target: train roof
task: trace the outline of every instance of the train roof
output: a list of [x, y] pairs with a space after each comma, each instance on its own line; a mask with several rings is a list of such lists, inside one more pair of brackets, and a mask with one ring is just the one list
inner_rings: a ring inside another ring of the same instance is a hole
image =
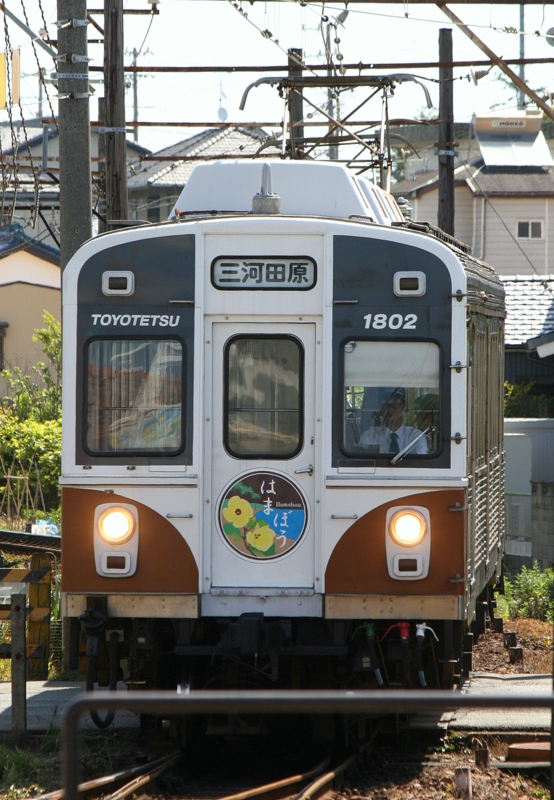
[[334, 218], [364, 217], [376, 223], [387, 225], [404, 220], [402, 214], [394, 198], [364, 177], [358, 176], [341, 164], [269, 159], [243, 160], [233, 160], [206, 162], [195, 167], [174, 208], [171, 215], [212, 211], [232, 213], [249, 213], [252, 209], [252, 198], [261, 189], [263, 164], [267, 164], [271, 167], [272, 189], [281, 199], [281, 214], [289, 216], [314, 216]]

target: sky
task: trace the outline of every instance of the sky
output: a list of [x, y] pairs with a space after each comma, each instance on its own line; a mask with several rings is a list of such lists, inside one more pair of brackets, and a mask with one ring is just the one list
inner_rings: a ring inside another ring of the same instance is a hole
[[[159, 0], [159, 16], [125, 15], [125, 64], [132, 63], [132, 48], [142, 49], [137, 64], [150, 66], [283, 65], [286, 74], [286, 50], [290, 47], [302, 47], [305, 64], [324, 63], [324, 50], [320, 27], [322, 13], [332, 20], [345, 8], [338, 3], [300, 5], [292, 2], [242, 2], [243, 14], [227, 0]], [[454, 60], [480, 60], [486, 57], [435, 5], [406, 2], [393, 4], [351, 4], [343, 27], [338, 25], [339, 49], [345, 63], [438, 61], [439, 29], [452, 27]], [[138, 78], [139, 120], [215, 122], [221, 106], [227, 113], [227, 121], [279, 123], [283, 115], [283, 103], [275, 87], [263, 86], [251, 90], [244, 112], [238, 109], [245, 87], [263, 75], [256, 73], [155, 74]], [[499, 57], [519, 58], [519, 5], [475, 5], [453, 4], [451, 8]], [[454, 72], [454, 112], [456, 121], [469, 121], [473, 113], [485, 112], [493, 106], [509, 109], [516, 107], [516, 92], [499, 81], [495, 70], [475, 84], [470, 78], [470, 68], [459, 68]], [[38, 66], [28, 37], [11, 22], [7, 22], [11, 47], [21, 47], [22, 106], [25, 119], [37, 118], [38, 110]], [[525, 57], [554, 57], [554, 48], [546, 41], [545, 32], [554, 25], [554, 5], [543, 4], [525, 6]], [[390, 118], [415, 118], [425, 107], [424, 92], [415, 84], [398, 85], [388, 107]], [[142, 128], [138, 142], [154, 151], [197, 132], [190, 128]], [[23, 20], [23, 4], [33, 31], [42, 28], [39, 0], [9, 0], [9, 10]], [[526, 67], [526, 80], [534, 87], [554, 91], [553, 65]], [[368, 95], [368, 90], [358, 89], [341, 94], [341, 112], [346, 113]], [[56, 3], [52, 0], [41, 0], [50, 35], [55, 38]], [[372, 120], [381, 118], [380, 100], [376, 98], [365, 107], [358, 119]], [[102, 44], [88, 46], [92, 65], [103, 65]], [[38, 47], [39, 61], [49, 74], [56, 68], [51, 58]], [[437, 82], [426, 81], [437, 115], [439, 92]], [[91, 98], [91, 119], [97, 119], [97, 96], [102, 94], [102, 84], [93, 84], [97, 95]], [[410, 69], [411, 74], [437, 80], [438, 71]], [[319, 106], [325, 102], [324, 90], [313, 90], [308, 97]], [[125, 0], [125, 8], [150, 8], [146, 0]], [[133, 94], [129, 86], [126, 105], [127, 119], [133, 119]], [[88, 8], [102, 7], [102, 0], [89, 0]], [[55, 87], [48, 87], [56, 110]], [[6, 110], [0, 112], [0, 122], [8, 119]], [[89, 26], [89, 38], [96, 38], [94, 29]], [[45, 101], [44, 114], [50, 113]]]

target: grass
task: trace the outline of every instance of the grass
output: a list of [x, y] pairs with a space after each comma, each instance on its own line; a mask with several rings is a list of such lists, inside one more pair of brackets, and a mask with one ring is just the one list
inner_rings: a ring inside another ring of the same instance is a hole
[[[0, 799], [5, 800], [22, 800], [60, 787], [61, 783], [60, 732], [51, 726], [44, 734], [28, 733], [15, 743], [7, 737], [0, 741]], [[80, 754], [81, 774], [83, 781], [135, 765], [138, 751], [136, 734], [110, 732], [80, 732]]]

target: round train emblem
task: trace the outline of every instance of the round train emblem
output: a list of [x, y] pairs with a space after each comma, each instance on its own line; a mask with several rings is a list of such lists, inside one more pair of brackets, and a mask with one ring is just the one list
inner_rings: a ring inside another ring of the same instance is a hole
[[234, 481], [225, 491], [219, 505], [218, 520], [224, 538], [232, 548], [242, 555], [255, 560], [265, 560], [278, 558], [290, 552], [301, 540], [307, 528], [308, 516], [307, 503], [304, 497], [292, 481], [277, 472], [251, 472]]

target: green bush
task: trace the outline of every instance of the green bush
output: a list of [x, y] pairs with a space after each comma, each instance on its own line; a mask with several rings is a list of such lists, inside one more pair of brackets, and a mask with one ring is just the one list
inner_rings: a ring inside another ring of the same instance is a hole
[[[0, 450], [5, 466], [9, 469], [15, 458], [16, 468], [19, 461], [25, 472], [30, 475], [29, 485], [32, 495], [37, 494], [37, 468], [40, 478], [40, 489], [42, 496], [38, 493], [39, 506], [44, 499], [44, 506], [47, 510], [59, 508], [60, 502], [60, 489], [58, 481], [61, 470], [61, 420], [51, 420], [40, 422], [30, 419], [20, 421], [15, 414], [5, 411], [0, 413]], [[3, 486], [0, 491], [6, 491]]]
[[511, 581], [506, 578], [504, 583], [505, 593], [502, 603], [510, 618], [522, 617], [554, 622], [554, 569], [549, 567], [542, 571], [537, 561], [531, 569], [523, 567], [520, 573]]
[[[60, 507], [60, 491], [58, 481], [61, 470], [61, 325], [49, 312], [44, 311], [45, 327], [37, 330], [32, 339], [41, 342], [46, 361], [39, 362], [32, 375], [25, 375], [17, 368], [2, 371], [2, 376], [6, 379], [10, 393], [2, 399], [0, 410], [0, 454], [7, 470], [12, 469], [12, 475], [21, 474], [21, 469], [29, 478], [29, 489], [37, 501], [36, 505], [51, 513]], [[0, 497], [7, 490], [5, 485], [0, 487]], [[40, 490], [37, 484], [37, 472], [40, 479]]]

